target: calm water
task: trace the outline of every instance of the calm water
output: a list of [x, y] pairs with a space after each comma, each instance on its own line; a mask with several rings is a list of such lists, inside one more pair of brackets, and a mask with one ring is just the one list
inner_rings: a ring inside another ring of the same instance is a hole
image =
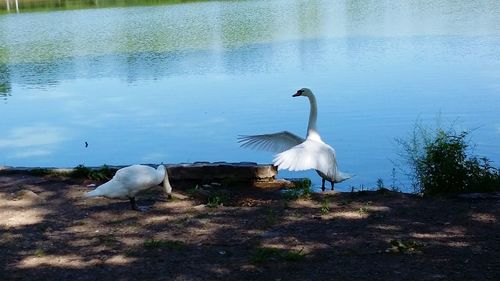
[[[395, 138], [408, 136], [417, 120], [434, 126], [438, 117], [447, 122], [456, 122], [460, 128], [473, 129], [472, 140], [476, 145], [475, 152], [500, 163], [500, 1], [286, 1], [217, 1], [172, 5], [141, 6], [37, 12], [3, 13], [0, 20], [0, 165], [17, 166], [62, 166], [147, 163], [172, 163], [202, 161], [248, 161], [270, 163], [273, 154], [242, 149], [236, 142], [236, 135], [265, 133], [286, 130], [305, 135], [309, 107], [307, 99], [290, 97], [298, 88], [309, 87], [315, 92], [319, 103], [318, 127], [324, 139], [336, 149], [341, 170], [356, 174], [355, 178], [338, 185], [341, 191], [352, 186], [374, 186], [379, 177], [388, 185], [392, 183], [393, 161], [398, 159]], [[280, 174], [284, 176], [309, 176], [317, 186], [321, 182], [314, 172]], [[409, 187], [401, 174], [396, 174], [399, 183]]]

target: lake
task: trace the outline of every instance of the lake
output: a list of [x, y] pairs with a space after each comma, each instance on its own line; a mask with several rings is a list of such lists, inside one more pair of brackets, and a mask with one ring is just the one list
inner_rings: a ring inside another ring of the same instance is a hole
[[[291, 98], [298, 88], [309, 87], [317, 95], [319, 111], [318, 127], [323, 139], [336, 149], [340, 170], [357, 175], [353, 179], [337, 185], [339, 190], [375, 186], [379, 178], [388, 186], [395, 183], [408, 192], [411, 188], [408, 181], [396, 167], [399, 149], [394, 139], [409, 137], [417, 121], [429, 126], [454, 123], [459, 129], [470, 130], [475, 154], [487, 156], [499, 167], [500, 159], [500, 1], [494, 1], [211, 1], [164, 5], [164, 1], [134, 1], [130, 7], [117, 0], [105, 7], [66, 1], [72, 5], [19, 6], [17, 13], [12, 0], [7, 11], [5, 0], [0, 7], [0, 165], [13, 166], [72, 167], [81, 164], [86, 166], [214, 161], [271, 163], [273, 153], [241, 149], [235, 139], [239, 135], [268, 133], [287, 130], [302, 136], [306, 133], [309, 104], [306, 98]], [[310, 177], [316, 187], [322, 183], [314, 171], [296, 173], [280, 172], [280, 177]]]

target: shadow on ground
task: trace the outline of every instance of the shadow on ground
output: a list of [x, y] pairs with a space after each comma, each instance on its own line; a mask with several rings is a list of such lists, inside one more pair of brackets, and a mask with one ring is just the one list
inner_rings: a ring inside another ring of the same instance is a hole
[[167, 200], [158, 187], [141, 196], [139, 202], [152, 207], [151, 211], [144, 213], [131, 211], [127, 201], [100, 199], [82, 199], [81, 195], [90, 189], [88, 181], [17, 174], [0, 176], [0, 246], [2, 250], [0, 261], [2, 280], [96, 280], [111, 278], [118, 280], [317, 280], [500, 280], [500, 263], [497, 255], [500, 250], [499, 199], [478, 200], [449, 198], [421, 198], [405, 194], [385, 192], [341, 193], [314, 194], [308, 198], [286, 200], [278, 193], [253, 190], [232, 192], [222, 206], [212, 208], [186, 196], [187, 192], [177, 190], [173, 200]]

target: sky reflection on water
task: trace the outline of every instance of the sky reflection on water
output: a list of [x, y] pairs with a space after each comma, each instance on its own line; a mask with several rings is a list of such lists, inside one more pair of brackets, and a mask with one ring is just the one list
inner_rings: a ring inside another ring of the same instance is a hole
[[[318, 126], [324, 140], [336, 148], [341, 169], [358, 175], [353, 179], [338, 186], [343, 189], [353, 186], [374, 186], [378, 177], [391, 185], [393, 162], [398, 157], [394, 138], [408, 135], [417, 119], [432, 125], [439, 116], [446, 122], [456, 122], [460, 128], [474, 129], [472, 136], [477, 152], [499, 163], [500, 115], [497, 108], [500, 103], [500, 17], [494, 17], [500, 10], [496, 2], [472, 1], [462, 4], [446, 1], [420, 2], [404, 1], [397, 7], [384, 3], [353, 6], [351, 2], [309, 1], [246, 1], [198, 3], [182, 5], [51, 12], [0, 16], [0, 119], [0, 164], [15, 166], [57, 166], [208, 161], [251, 161], [269, 163], [273, 154], [240, 149], [236, 142], [236, 135], [265, 133], [288, 130], [300, 135], [305, 135], [309, 107], [307, 100], [290, 97], [298, 88], [309, 87], [316, 93], [319, 104]], [[286, 176], [308, 176], [321, 183], [314, 172], [282, 174]], [[406, 184], [400, 174], [398, 180]]]

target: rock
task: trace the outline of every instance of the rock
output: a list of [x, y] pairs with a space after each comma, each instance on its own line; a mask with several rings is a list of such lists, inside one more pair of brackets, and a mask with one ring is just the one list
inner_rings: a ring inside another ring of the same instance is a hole
[[228, 163], [224, 162], [210, 163], [198, 163], [190, 164], [168, 165], [169, 178], [174, 181], [179, 180], [202, 180], [205, 182], [226, 182], [230, 181], [241, 182], [274, 180], [277, 173], [276, 167], [269, 165], [264, 165], [252, 163]]
[[258, 188], [263, 189], [276, 189], [289, 188], [293, 188], [294, 186], [293, 182], [283, 179], [275, 179], [277, 180], [267, 181], [262, 181], [254, 182], [252, 186]]

